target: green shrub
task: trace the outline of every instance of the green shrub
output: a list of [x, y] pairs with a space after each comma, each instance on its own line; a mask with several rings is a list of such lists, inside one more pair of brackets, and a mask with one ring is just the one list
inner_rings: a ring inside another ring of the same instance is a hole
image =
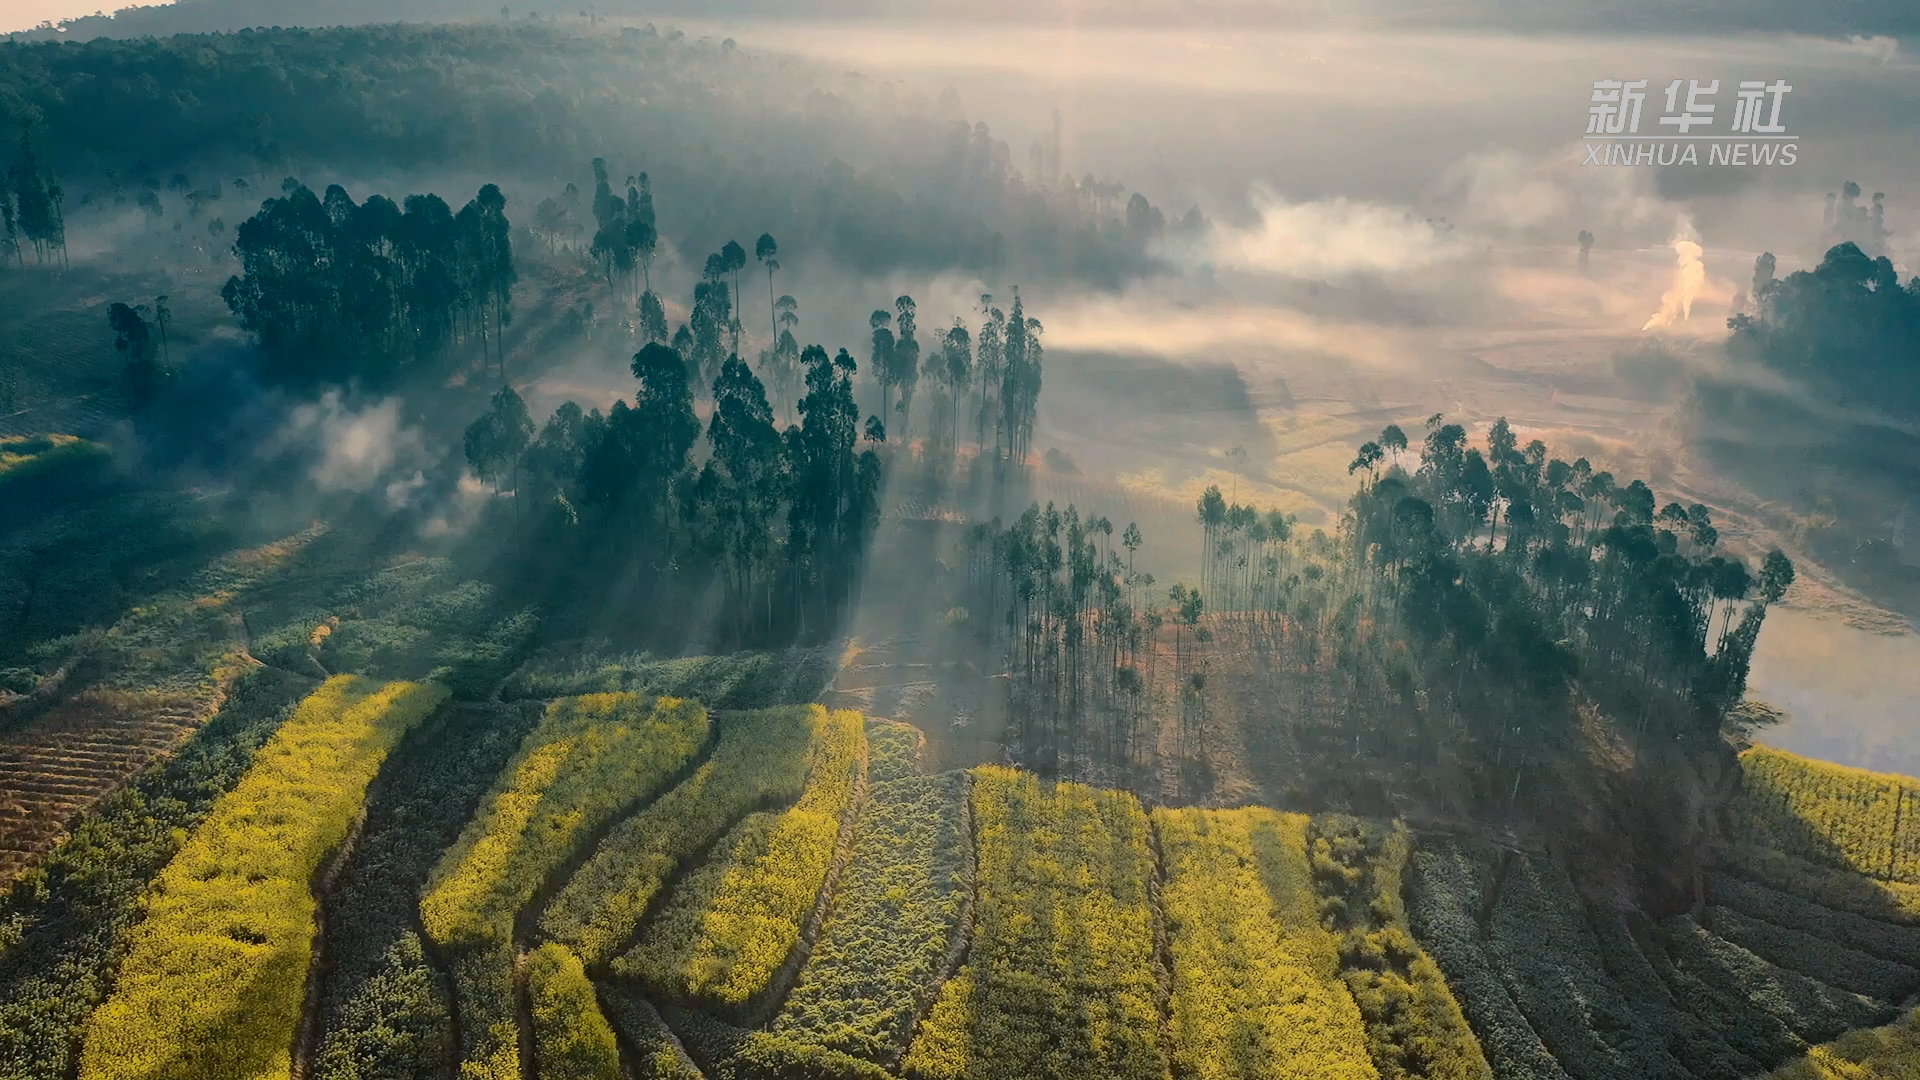
[[628, 996], [617, 987], [609, 986], [600, 991], [606, 1016], [621, 1037], [631, 1049], [636, 1080], [705, 1080], [698, 1068], [690, 1061], [677, 1040], [652, 1006], [643, 1000]]
[[1792, 927], [1912, 968], [1920, 968], [1920, 928], [1891, 923], [1816, 904], [1771, 887], [1723, 873], [1713, 873], [1709, 880], [1711, 902], [1780, 926]]
[[822, 648], [661, 659], [642, 654], [583, 661], [579, 650], [555, 648], [534, 657], [508, 681], [502, 693], [506, 699], [543, 698], [586, 693], [625, 691], [693, 698], [714, 709], [756, 709], [808, 703], [817, 698], [838, 668], [839, 654]]
[[29, 1080], [73, 1075], [86, 1019], [106, 995], [113, 974], [126, 952], [128, 934], [142, 916], [140, 897], [214, 805], [245, 774], [260, 747], [284, 721], [312, 682], [262, 667], [240, 678], [222, 709], [171, 756], [151, 766], [75, 824], [68, 838], [0, 901], [0, 1005], [0, 1079]]
[[752, 1032], [742, 1043], [734, 1055], [718, 1068], [723, 1080], [892, 1080], [892, 1075], [878, 1065], [828, 1048], [795, 1042], [767, 1032]]
[[1693, 1013], [1696, 1002], [1677, 1000], [1646, 955], [1622, 913], [1611, 911], [1595, 911], [1591, 920], [1609, 976], [1643, 1020], [1664, 1037], [1672, 1054], [1699, 1080], [1745, 1080], [1764, 1070], [1760, 1063], [1734, 1047], [1711, 1025]]
[[1920, 927], [1920, 884], [1877, 880], [1853, 870], [1818, 864], [1774, 850], [1742, 843], [1729, 850], [1729, 864], [1740, 876], [1806, 899], [1827, 908], [1905, 926]]
[[354, 980], [355, 992], [334, 1011], [314, 1063], [316, 1075], [337, 1080], [437, 1080], [444, 1076], [448, 1049], [444, 1038], [449, 1012], [417, 933], [401, 932], [371, 971]]
[[1851, 1032], [1833, 1041], [1814, 1048], [1803, 1058], [1783, 1066], [1771, 1075], [1770, 1080], [1903, 1080], [1920, 1075], [1920, 1008], [1907, 1013], [1900, 1021], [1884, 1027]]
[[531, 1013], [535, 1076], [540, 1080], [622, 1080], [619, 1053], [614, 1032], [602, 1014], [593, 989], [578, 958], [564, 946], [549, 942], [533, 952], [527, 959], [527, 979]]
[[1920, 972], [1794, 928], [1776, 925], [1724, 907], [1709, 907], [1705, 925], [1729, 941], [1786, 970], [1802, 974], [1835, 988], [1887, 1002], [1898, 1002], [1920, 987]]
[[887, 1064], [901, 1052], [912, 1025], [937, 990], [939, 975], [969, 898], [970, 857], [966, 822], [967, 776], [958, 772], [932, 777], [906, 777], [872, 787], [857, 824], [854, 852], [813, 953], [771, 1030], [794, 1043], [823, 1047], [872, 1062]]
[[1564, 873], [1547, 858], [1525, 856], [1514, 859], [1493, 911], [1489, 948], [1522, 1012], [1568, 1075], [1589, 1080], [1687, 1080], [1688, 1072], [1670, 1053], [1664, 1038], [1626, 1000], [1609, 979], [1599, 946], [1585, 917], [1584, 903]]
[[1739, 986], [1725, 987], [1718, 980], [1708, 981], [1713, 974], [1711, 967], [1698, 971], [1692, 957], [1674, 947], [1672, 924], [1657, 927], [1648, 932], [1643, 954], [1676, 1001], [1683, 1002], [1701, 1022], [1715, 1031], [1735, 1051], [1763, 1068], [1804, 1051], [1807, 1045], [1777, 1017], [1756, 1005]]
[[919, 759], [925, 738], [918, 728], [902, 722], [876, 718], [867, 720], [867, 740], [869, 749], [868, 778], [870, 784], [877, 785], [917, 775], [919, 771]]
[[729, 1013], [741, 1013], [761, 1001], [799, 944], [803, 928], [816, 907], [832, 867], [843, 824], [851, 810], [865, 755], [863, 721], [858, 713], [811, 706], [813, 741], [810, 747], [806, 787], [796, 804], [782, 812], [751, 815], [731, 832], [711, 859], [677, 888], [665, 909], [636, 946], [613, 964], [615, 974], [638, 979], [669, 1000], [706, 1003]]
[[713, 752], [694, 774], [643, 810], [616, 825], [585, 865], [565, 885], [541, 918], [542, 933], [572, 946], [590, 968], [608, 961], [629, 943], [664, 886], [689, 861], [712, 846], [741, 818], [757, 808], [788, 804], [798, 798], [806, 782], [813, 727], [808, 707], [795, 706], [724, 715], [716, 723], [721, 732]]
[[[1667, 920], [1665, 939], [1675, 964], [1727, 996], [1743, 1000], [1770, 1016], [1807, 1043], [1827, 1041], [1852, 1028], [1874, 1026], [1891, 1018], [1894, 1010], [1879, 1002], [1830, 987], [1806, 976], [1779, 968], [1704, 928], [1686, 915]], [[1778, 1064], [1781, 1055], [1761, 1059], [1764, 1064]]]
[[516, 960], [513, 942], [504, 939], [445, 951], [444, 957], [455, 995], [461, 1080], [520, 1080], [520, 1043], [514, 980]]
[[446, 700], [444, 687], [394, 682], [381, 687], [356, 676], [333, 678], [307, 698], [260, 752], [248, 773], [216, 806], [155, 883], [145, 920], [135, 932], [114, 991], [88, 1021], [80, 1072], [83, 1080], [190, 1075], [205, 1080], [285, 1074], [304, 996], [316, 907], [310, 883], [327, 856], [343, 841], [375, 773], [399, 736]]

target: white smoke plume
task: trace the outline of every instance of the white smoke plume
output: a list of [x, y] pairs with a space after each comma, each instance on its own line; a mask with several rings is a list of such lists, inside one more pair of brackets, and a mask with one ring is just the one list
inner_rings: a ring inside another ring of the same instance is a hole
[[1642, 327], [1643, 331], [1672, 325], [1690, 318], [1692, 305], [1706, 284], [1706, 271], [1703, 259], [1704, 251], [1698, 234], [1689, 218], [1683, 216], [1677, 221], [1676, 234], [1670, 244], [1677, 258], [1673, 282], [1663, 295], [1660, 310], [1654, 313]]
[[[319, 401], [295, 407], [280, 440], [282, 445], [310, 446], [319, 453], [308, 474], [325, 491], [368, 491], [398, 464], [406, 466], [425, 457], [425, 448], [419, 431], [401, 424], [399, 398], [391, 397], [357, 411], [343, 400], [338, 391], [328, 391]], [[404, 483], [397, 489], [388, 489], [388, 496], [404, 502], [411, 493]]]

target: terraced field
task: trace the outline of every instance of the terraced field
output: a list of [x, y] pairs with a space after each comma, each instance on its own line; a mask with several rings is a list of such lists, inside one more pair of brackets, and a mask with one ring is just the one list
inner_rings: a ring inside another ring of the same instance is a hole
[[155, 757], [173, 749], [198, 726], [207, 713], [206, 702], [185, 694], [89, 691], [54, 707], [28, 730], [0, 737], [0, 886], [11, 882], [54, 846], [73, 818], [140, 770]]
[[[139, 772], [138, 798], [206, 783], [168, 819], [198, 827], [156, 847], [137, 803], [85, 822], [51, 865], [132, 853], [91, 936], [51, 935], [35, 906], [92, 895], [63, 877], [47, 901], [17, 889], [0, 921], [0, 1010], [35, 1036], [0, 1040], [0, 1076], [169, 1077], [313, 1076], [341, 1080], [459, 1075], [465, 1080], [999, 1080], [1318, 1078], [1373, 1080], [1910, 1080], [1920, 1069], [1920, 925], [1899, 877], [1907, 786], [1764, 751], [1730, 814], [1731, 857], [1709, 874], [1699, 911], [1661, 919], [1592, 904], [1555, 859], [1461, 836], [1413, 836], [1396, 823], [1265, 809], [1145, 808], [1131, 795], [990, 766], [929, 774], [925, 741], [913, 727], [803, 704], [737, 711], [630, 690], [437, 709], [446, 689], [341, 677], [325, 684], [257, 755], [292, 676], [241, 693], [233, 725], [181, 726], [183, 772]], [[806, 679], [764, 657], [567, 675], [555, 687], [678, 685], [739, 702]], [[321, 760], [343, 800], [272, 809]], [[1884, 841], [1895, 854], [1879, 877], [1859, 869]], [[200, 745], [216, 735], [234, 744], [214, 769]], [[200, 909], [218, 909], [219, 931], [189, 932]], [[272, 1008], [230, 1009], [240, 985]], [[365, 827], [344, 842], [364, 791]], [[201, 889], [239, 873], [249, 887]], [[56, 987], [37, 970], [73, 972]]]

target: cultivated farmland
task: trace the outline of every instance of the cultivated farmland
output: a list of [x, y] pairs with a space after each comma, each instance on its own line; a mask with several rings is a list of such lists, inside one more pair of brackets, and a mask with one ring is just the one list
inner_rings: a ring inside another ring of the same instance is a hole
[[431, 684], [379, 683], [344, 675], [316, 690], [262, 750], [246, 776], [217, 805], [155, 884], [146, 919], [135, 933], [113, 994], [93, 1015], [87, 1030], [79, 1075], [92, 1080], [197, 1076], [213, 1080], [285, 1073], [300, 1012], [316, 910], [309, 884], [327, 856], [343, 841], [369, 784], [393, 743], [446, 699], [445, 689]]

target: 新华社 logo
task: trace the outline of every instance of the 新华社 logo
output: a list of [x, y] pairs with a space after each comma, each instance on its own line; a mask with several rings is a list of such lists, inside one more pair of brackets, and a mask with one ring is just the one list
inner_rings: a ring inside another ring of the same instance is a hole
[[[1592, 84], [1582, 166], [1725, 165], [1739, 166], [1794, 165], [1798, 157], [1797, 137], [1789, 132], [1782, 118], [1783, 103], [1794, 88], [1783, 80], [1739, 81], [1732, 92], [1731, 113], [1720, 111], [1721, 81], [1673, 80], [1654, 100], [1664, 106], [1656, 122], [1641, 131], [1650, 80], [1599, 79]], [[1731, 120], [1725, 128], [1715, 130], [1718, 120]]]

